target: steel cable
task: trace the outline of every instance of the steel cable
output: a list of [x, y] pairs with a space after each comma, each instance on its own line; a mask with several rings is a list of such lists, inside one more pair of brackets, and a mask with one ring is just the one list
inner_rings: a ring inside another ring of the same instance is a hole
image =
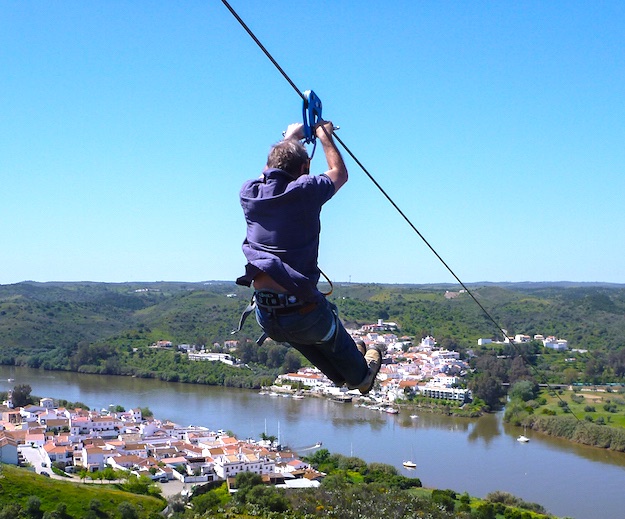
[[[505, 330], [500, 325], [496, 319], [486, 309], [480, 302], [473, 293], [445, 261], [413, 223], [376, 180], [373, 176], [355, 155], [346, 145], [339, 136], [334, 133], [334, 139], [342, 146], [345, 151], [354, 161], [407, 223], [437, 258], [488, 318], [502, 335], [505, 342], [509, 342], [521, 357], [527, 365], [531, 367], [535, 375], [546, 380], [544, 376], [541, 376], [536, 367], [527, 359], [525, 355], [509, 338]], [[294, 90], [301, 99], [305, 100], [305, 96], [289, 76], [260, 41], [238, 14], [226, 0], [221, 0], [224, 5], [248, 34]], [[548, 382], [545, 382], [548, 389], [554, 392], [555, 396], [568, 407], [558, 393], [553, 390]], [[572, 415], [580, 422], [582, 421], [569, 409]]]

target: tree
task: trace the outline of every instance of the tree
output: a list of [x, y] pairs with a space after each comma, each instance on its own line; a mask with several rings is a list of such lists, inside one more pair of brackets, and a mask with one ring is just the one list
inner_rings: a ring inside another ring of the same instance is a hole
[[3, 506], [0, 510], [0, 519], [15, 519], [22, 516], [22, 507], [17, 503], [10, 503]]
[[573, 368], [566, 368], [563, 372], [563, 379], [564, 383], [570, 385], [577, 381], [579, 376], [579, 374], [577, 370]]
[[33, 518], [37, 518], [41, 516], [41, 501], [38, 497], [34, 496], [30, 496], [27, 501], [25, 511], [28, 516]]
[[469, 387], [473, 393], [474, 396], [482, 400], [491, 408], [497, 408], [500, 404], [500, 400], [505, 394], [502, 384], [499, 380], [488, 374], [482, 374], [484, 373], [478, 375], [469, 382]]
[[87, 477], [93, 481], [94, 482], [99, 479], [100, 479], [100, 471], [98, 470], [92, 472], [88, 472]]
[[150, 407], [140, 407], [141, 414], [143, 418], [148, 418], [153, 416], [153, 412], [148, 408]]
[[249, 341], [240, 341], [237, 350], [236, 354], [243, 364], [248, 364], [257, 361], [257, 353], [256, 355], [257, 348], [255, 344]]
[[271, 486], [257, 485], [247, 491], [246, 499], [247, 503], [257, 505], [263, 509], [273, 512], [285, 512], [289, 507], [289, 503], [284, 494], [284, 491]]
[[33, 403], [31, 396], [32, 389], [30, 385], [26, 384], [22, 384], [14, 386], [12, 393], [12, 399], [14, 407], [22, 407]]
[[475, 511], [474, 516], [477, 519], [496, 519], [496, 514], [494, 505], [488, 502], [479, 505]]
[[301, 366], [301, 356], [297, 351], [293, 349], [289, 349], [284, 357], [283, 370], [288, 373], [296, 372]]
[[235, 496], [236, 501], [240, 503], [245, 503], [247, 500], [247, 493], [254, 487], [263, 484], [261, 476], [251, 472], [239, 472], [235, 478], [235, 485], [237, 489]]
[[510, 399], [516, 399], [520, 400], [524, 402], [535, 399], [538, 393], [539, 388], [537, 384], [529, 380], [522, 380], [517, 382], [511, 387], [509, 391], [509, 395]]
[[110, 482], [111, 481], [117, 479], [117, 473], [112, 467], [108, 466], [102, 471], [102, 474], [103, 478]]
[[498, 358], [493, 354], [489, 353], [481, 356], [476, 359], [475, 364], [478, 372], [489, 375], [494, 378], [502, 382], [507, 382], [508, 378], [507, 367], [506, 360]]
[[67, 504], [65, 503], [59, 503], [56, 508], [55, 513], [61, 519], [67, 519], [71, 516], [67, 513]]
[[267, 349], [267, 360], [266, 365], [271, 368], [278, 368], [282, 365], [287, 349], [286, 347], [276, 344], [270, 345]]
[[236, 475], [235, 479], [235, 483], [236, 487], [239, 491], [242, 489], [250, 488], [256, 485], [262, 485], [262, 479], [260, 475], [250, 472], [245, 472], [240, 472]]
[[446, 490], [434, 489], [431, 496], [432, 502], [436, 503], [442, 507], [445, 510], [449, 512], [453, 512], [455, 508], [456, 493], [451, 490]]
[[128, 502], [122, 502], [118, 507], [118, 511], [120, 515], [121, 519], [138, 519], [138, 514], [135, 508]]
[[198, 514], [202, 515], [212, 509], [216, 507], [220, 504], [220, 498], [214, 491], [210, 491], [202, 495], [196, 497], [192, 499], [193, 510]]
[[523, 356], [518, 355], [512, 360], [508, 376], [511, 384], [517, 381], [526, 379], [530, 378], [530, 373], [524, 358]]

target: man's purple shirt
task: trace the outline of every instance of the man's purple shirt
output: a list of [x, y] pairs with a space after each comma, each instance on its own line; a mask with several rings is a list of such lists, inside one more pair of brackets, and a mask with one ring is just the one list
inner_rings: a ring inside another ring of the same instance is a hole
[[242, 247], [247, 262], [245, 275], [237, 279], [238, 284], [249, 286], [259, 271], [265, 272], [280, 285], [303, 301], [318, 301], [322, 296], [316, 287], [320, 273], [317, 263], [319, 243], [321, 207], [335, 194], [335, 188], [331, 179], [324, 174], [316, 176], [303, 175], [294, 180], [287, 172], [277, 169], [267, 169], [261, 178], [248, 181], [241, 187], [240, 200], [247, 223], [247, 235]]

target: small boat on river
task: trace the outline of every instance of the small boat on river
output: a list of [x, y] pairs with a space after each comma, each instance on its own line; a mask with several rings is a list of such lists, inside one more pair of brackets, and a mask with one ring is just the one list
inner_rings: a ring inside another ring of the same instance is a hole
[[525, 436], [526, 430], [528, 428], [524, 427], [524, 434], [520, 435], [517, 437], [517, 441], [521, 443], [526, 443], [530, 441], [528, 437]]
[[415, 463], [412, 461], [408, 460], [403, 462], [403, 465], [405, 468], [412, 469], [416, 468], [416, 463]]

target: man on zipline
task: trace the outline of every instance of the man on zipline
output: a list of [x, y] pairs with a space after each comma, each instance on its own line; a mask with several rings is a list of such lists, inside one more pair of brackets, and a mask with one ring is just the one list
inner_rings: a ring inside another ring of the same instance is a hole
[[319, 243], [321, 207], [348, 181], [347, 169], [332, 136], [334, 127], [330, 121], [320, 121], [314, 131], [322, 146], [329, 168], [325, 173], [315, 176], [309, 175], [310, 160], [305, 147], [300, 141], [304, 136], [302, 124], [291, 124], [287, 129], [282, 140], [271, 147], [265, 168], [260, 178], [248, 181], [241, 188], [240, 199], [247, 225], [247, 233], [242, 249], [248, 262], [243, 276], [237, 279], [238, 284], [246, 286], [253, 285], [256, 319], [266, 335], [276, 341], [288, 343], [299, 351], [337, 386], [346, 385], [365, 394], [371, 391], [381, 364], [381, 352], [375, 347], [366, 348], [361, 340], [357, 345], [339, 320], [337, 308], [316, 288], [321, 274], [317, 264]]

